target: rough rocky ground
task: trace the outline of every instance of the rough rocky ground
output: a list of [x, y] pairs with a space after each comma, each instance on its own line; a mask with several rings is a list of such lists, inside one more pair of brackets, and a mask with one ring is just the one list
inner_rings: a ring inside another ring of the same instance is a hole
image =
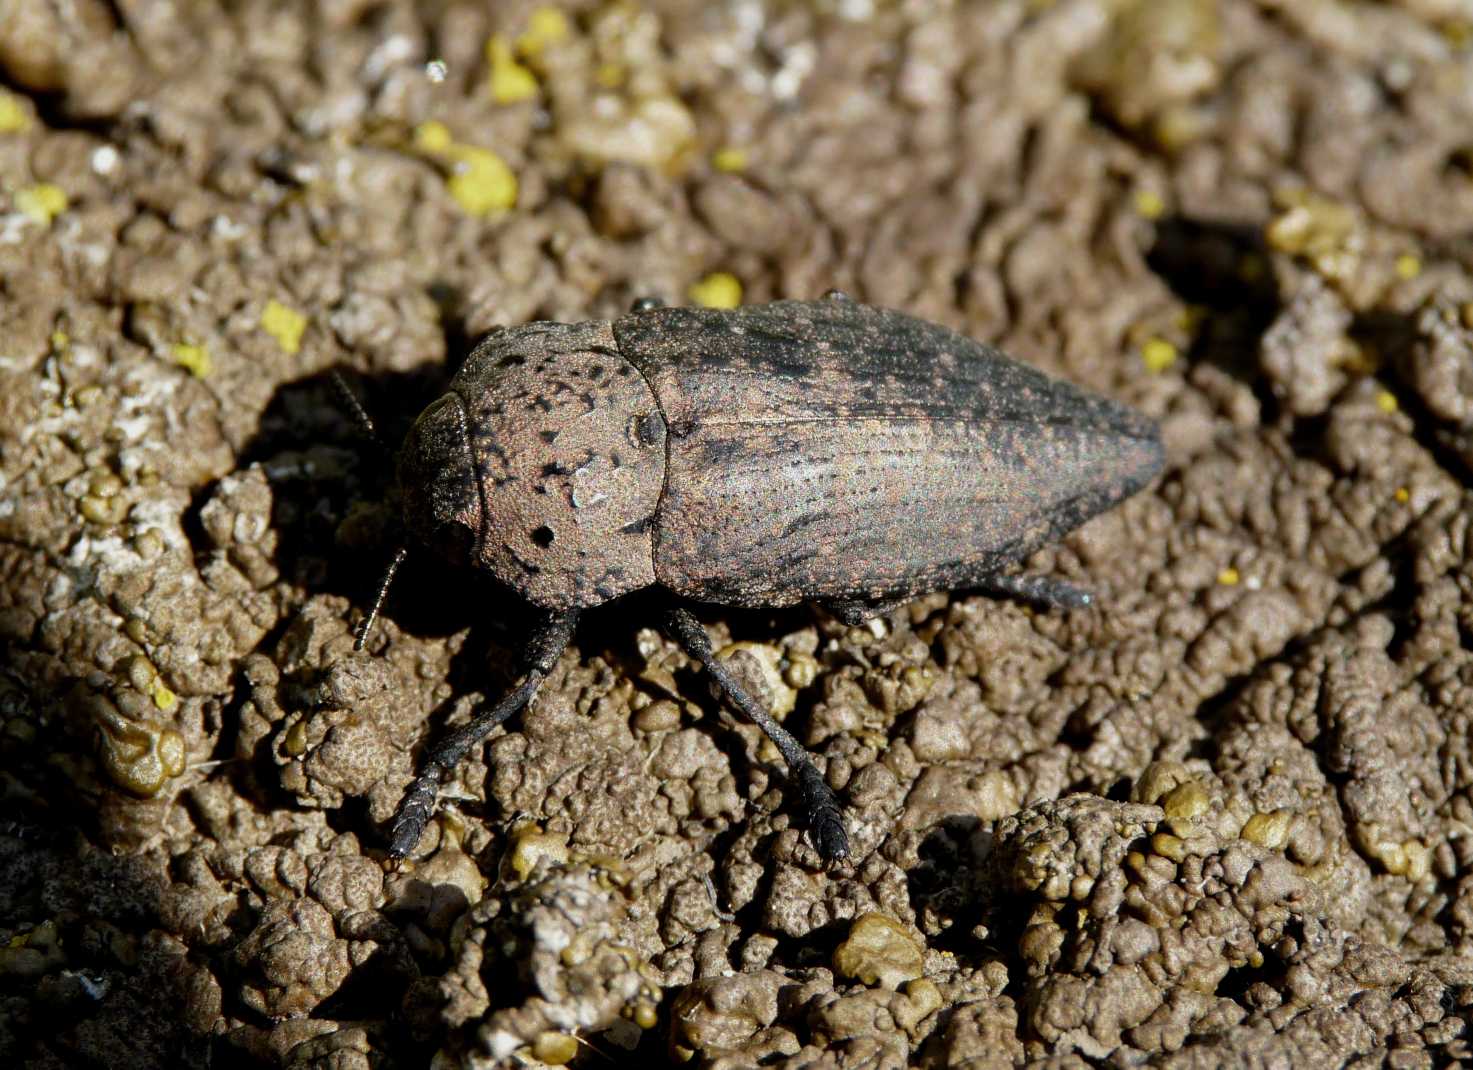
[[[681, 1061], [707, 1066], [1429, 1066], [1473, 1059], [1473, 531], [1473, 10], [1466, 0], [1082, 0], [580, 3], [558, 10], [517, 3], [0, 1], [0, 702], [0, 1053], [33, 1067], [435, 1067]], [[413, 557], [365, 654], [350, 638], [388, 553], [385, 465], [358, 442], [324, 375], [344, 369], [393, 437], [445, 381], [472, 338], [497, 324], [616, 315], [637, 295], [713, 303], [815, 296], [832, 287], [946, 323], [1139, 407], [1163, 422], [1170, 464], [1156, 486], [1029, 564], [1094, 588], [1098, 607], [1061, 616], [979, 597], [936, 595], [858, 630], [806, 612], [704, 616], [814, 751], [852, 816], [853, 859], [826, 873], [782, 809], [782, 764], [753, 728], [730, 721], [637, 598], [588, 619], [540, 700], [461, 769], [412, 873], [385, 874], [383, 828], [425, 740], [504, 688], [527, 617], [497, 592]]]

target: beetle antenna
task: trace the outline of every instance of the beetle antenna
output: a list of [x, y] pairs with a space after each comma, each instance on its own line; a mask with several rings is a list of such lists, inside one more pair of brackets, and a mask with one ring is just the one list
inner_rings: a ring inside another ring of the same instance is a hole
[[340, 372], [332, 370], [329, 379], [340, 402], [352, 417], [362, 434], [381, 450], [387, 452], [387, 448], [379, 435], [372, 419], [353, 391], [345, 378]]
[[409, 552], [406, 547], [400, 546], [396, 551], [385, 572], [370, 610], [368, 614], [358, 627], [355, 634], [354, 651], [361, 651], [386, 599], [387, 593], [397, 571]]

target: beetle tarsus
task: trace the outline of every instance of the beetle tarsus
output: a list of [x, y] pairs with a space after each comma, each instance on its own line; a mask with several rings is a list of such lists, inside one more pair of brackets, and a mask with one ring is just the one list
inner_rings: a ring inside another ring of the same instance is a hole
[[826, 864], [847, 857], [848, 843], [839, 802], [814, 765], [810, 756], [797, 739], [777, 722], [716, 657], [706, 630], [687, 609], [675, 608], [666, 617], [671, 632], [689, 656], [700, 662], [733, 705], [750, 721], [762, 730], [777, 747], [788, 767], [804, 823], [809, 830], [816, 849]]
[[849, 852], [848, 838], [837, 797], [810, 763], [799, 770], [798, 791], [806, 822], [815, 849], [826, 864], [838, 862], [847, 857]]
[[389, 837], [389, 856], [396, 860], [405, 858], [417, 845], [425, 827], [434, 811], [436, 799], [444, 772], [443, 768], [430, 763], [413, 782], [401, 801], [394, 818]]
[[994, 574], [985, 578], [977, 585], [978, 589], [991, 593], [1001, 594], [1047, 608], [1072, 609], [1085, 608], [1093, 604], [1094, 597], [1091, 592], [1061, 580], [1046, 576], [1027, 574]]
[[871, 620], [889, 613], [905, 604], [910, 599], [903, 598], [888, 600], [844, 600], [827, 603], [823, 606], [831, 615], [845, 625], [852, 627], [863, 625]]
[[473, 747], [494, 729], [530, 703], [571, 638], [576, 621], [576, 614], [569, 613], [550, 616], [529, 640], [523, 656], [525, 671], [516, 687], [492, 708], [482, 711], [471, 721], [442, 738], [423, 760], [422, 770], [400, 802], [391, 825], [389, 853], [393, 859], [403, 859], [414, 849], [434, 812], [437, 795], [444, 779]]

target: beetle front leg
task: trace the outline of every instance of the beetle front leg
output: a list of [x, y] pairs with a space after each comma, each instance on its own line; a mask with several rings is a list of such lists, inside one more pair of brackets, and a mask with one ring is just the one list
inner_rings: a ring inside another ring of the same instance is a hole
[[781, 753], [797, 790], [799, 808], [818, 854], [827, 864], [841, 860], [848, 855], [848, 840], [838, 799], [818, 772], [807, 752], [794, 736], [777, 723], [716, 657], [705, 629], [688, 610], [676, 607], [666, 616], [669, 629], [688, 655], [701, 663], [735, 707], [770, 738]]
[[396, 860], [406, 857], [416, 846], [434, 810], [437, 796], [444, 779], [465, 756], [470, 748], [482, 740], [494, 728], [528, 705], [570, 641], [577, 618], [575, 612], [550, 616], [534, 633], [523, 653], [523, 674], [516, 687], [495, 706], [480, 713], [467, 724], [453, 731], [434, 746], [424, 760], [421, 771], [404, 795], [394, 816], [389, 839], [389, 856]]

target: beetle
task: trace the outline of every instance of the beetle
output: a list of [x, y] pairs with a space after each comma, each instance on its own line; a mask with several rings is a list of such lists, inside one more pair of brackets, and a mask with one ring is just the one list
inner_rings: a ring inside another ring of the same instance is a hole
[[[414, 538], [451, 562], [488, 573], [543, 614], [523, 653], [521, 674], [509, 694], [431, 747], [393, 818], [388, 853], [401, 860], [418, 844], [444, 778], [489, 731], [529, 704], [568, 643], [580, 612], [646, 587], [661, 586], [671, 597], [666, 628], [735, 706], [773, 741], [785, 760], [801, 820], [825, 863], [843, 859], [849, 848], [840, 804], [803, 747], [720, 662], [689, 603], [772, 608], [812, 601], [854, 625], [928, 591], [972, 589], [1069, 609], [1090, 605], [1090, 594], [1063, 581], [1009, 572], [1018, 561], [1144, 487], [1164, 465], [1158, 426], [1135, 410], [1044, 374], [944, 327], [830, 292], [820, 301], [782, 301], [730, 310], [667, 307], [647, 299], [613, 322], [535, 323], [493, 331], [474, 348], [444, 394], [423, 410], [404, 440], [396, 463], [405, 527]], [[360, 650], [405, 551], [399, 549], [356, 636]]]

